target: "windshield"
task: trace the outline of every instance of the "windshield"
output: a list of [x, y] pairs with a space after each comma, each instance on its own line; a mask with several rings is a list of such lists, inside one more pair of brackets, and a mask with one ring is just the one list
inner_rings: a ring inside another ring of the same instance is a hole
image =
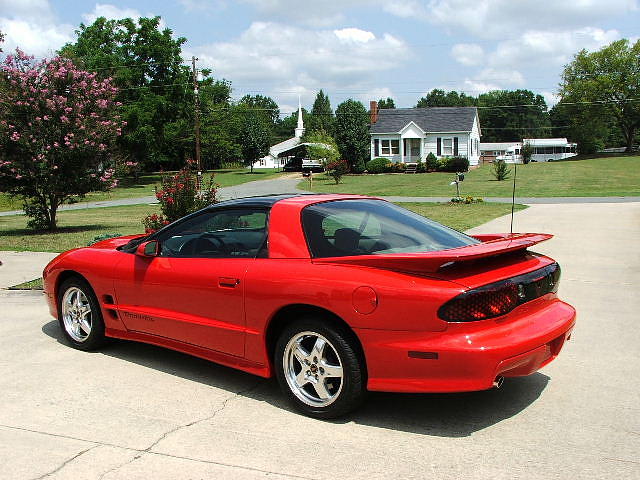
[[455, 248], [480, 243], [473, 238], [393, 204], [380, 200], [339, 200], [307, 206], [302, 213], [302, 223], [310, 251], [314, 258], [378, 254], [427, 252]]

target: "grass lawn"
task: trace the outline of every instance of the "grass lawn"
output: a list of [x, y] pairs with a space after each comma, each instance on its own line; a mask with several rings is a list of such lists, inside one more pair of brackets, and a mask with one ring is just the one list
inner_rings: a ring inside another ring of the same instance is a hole
[[[628, 156], [545, 163], [534, 163], [517, 166], [517, 196], [524, 197], [589, 196], [640, 196], [640, 157]], [[335, 185], [333, 179], [318, 175], [313, 184], [313, 191], [333, 193], [346, 193], [395, 196], [455, 196], [455, 186], [449, 185], [455, 175], [441, 172], [424, 174], [392, 174], [344, 176], [341, 184]], [[492, 169], [488, 164], [464, 174], [466, 179], [461, 183], [461, 194], [479, 197], [511, 197], [512, 177], [504, 181], [496, 181], [491, 173]], [[310, 185], [304, 181], [299, 183], [298, 188], [308, 190]]]
[[[27, 217], [21, 216], [12, 216], [0, 217], [0, 250], [61, 252], [72, 248], [85, 246], [97, 236], [107, 233], [134, 234], [143, 232], [141, 220], [146, 215], [157, 212], [157, 207], [146, 205], [129, 206], [63, 211], [59, 213], [59, 230], [55, 233], [35, 232], [26, 228]], [[491, 203], [466, 205], [411, 203], [401, 205], [458, 230], [465, 230], [510, 212], [511, 205]], [[518, 209], [525, 208], [517, 204]]]
[[[150, 196], [155, 194], [154, 187], [160, 184], [161, 178], [160, 174], [141, 175], [137, 183], [130, 179], [124, 179], [119, 187], [110, 192], [97, 192], [89, 193], [82, 201], [99, 201]], [[276, 177], [282, 173], [272, 169], [256, 169], [253, 174], [245, 169], [222, 169], [214, 171], [215, 175], [215, 181], [222, 187], [232, 186], [256, 180], [262, 180]], [[0, 211], [18, 210], [22, 208], [22, 202], [18, 199], [12, 199], [4, 194], [0, 194]], [[205, 174], [205, 179], [209, 178], [210, 174]]]

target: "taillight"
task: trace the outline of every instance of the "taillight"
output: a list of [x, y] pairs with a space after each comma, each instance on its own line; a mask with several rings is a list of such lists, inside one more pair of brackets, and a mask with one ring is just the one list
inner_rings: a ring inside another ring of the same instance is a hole
[[502, 281], [487, 285], [464, 292], [445, 303], [438, 311], [439, 318], [449, 322], [468, 322], [494, 318], [508, 313], [520, 304], [524, 303], [549, 293], [557, 292], [560, 275], [560, 266], [555, 263], [541, 269]]
[[439, 316], [444, 320], [451, 322], [461, 322], [482, 320], [497, 317], [506, 314], [518, 305], [518, 286], [513, 283], [501, 283], [489, 285], [462, 293], [446, 303], [439, 310]]

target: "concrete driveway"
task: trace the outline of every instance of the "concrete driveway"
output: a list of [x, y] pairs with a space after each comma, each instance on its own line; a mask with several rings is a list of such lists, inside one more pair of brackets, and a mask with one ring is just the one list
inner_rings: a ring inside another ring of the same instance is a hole
[[[501, 390], [464, 394], [434, 395], [372, 394], [363, 408], [351, 416], [335, 422], [316, 421], [291, 412], [274, 383], [157, 347], [117, 341], [99, 353], [82, 353], [66, 346], [39, 293], [0, 291], [0, 477], [9, 479], [64, 478], [74, 479], [335, 478], [423, 478], [446, 479], [473, 478], [639, 479], [640, 475], [640, 331], [638, 324], [640, 265], [637, 243], [640, 236], [640, 203], [608, 204], [537, 205], [516, 214], [516, 231], [547, 231], [557, 236], [536, 249], [553, 256], [563, 264], [561, 296], [577, 306], [580, 322], [558, 360], [531, 377], [507, 380]], [[500, 218], [475, 231], [508, 231], [508, 218]]]

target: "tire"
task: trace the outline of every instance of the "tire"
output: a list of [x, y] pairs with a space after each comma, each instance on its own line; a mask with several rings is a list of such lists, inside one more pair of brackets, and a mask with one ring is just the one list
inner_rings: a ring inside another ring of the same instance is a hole
[[58, 318], [60, 326], [67, 341], [75, 348], [86, 351], [97, 349], [106, 343], [104, 322], [98, 301], [90, 285], [84, 280], [78, 277], [71, 277], [63, 282], [60, 286], [57, 302], [58, 306]]
[[362, 402], [366, 394], [366, 374], [363, 362], [349, 331], [318, 316], [307, 316], [285, 327], [278, 340], [275, 348], [274, 361], [277, 379], [283, 392], [298, 410], [311, 417], [326, 419], [342, 416], [358, 407]]

